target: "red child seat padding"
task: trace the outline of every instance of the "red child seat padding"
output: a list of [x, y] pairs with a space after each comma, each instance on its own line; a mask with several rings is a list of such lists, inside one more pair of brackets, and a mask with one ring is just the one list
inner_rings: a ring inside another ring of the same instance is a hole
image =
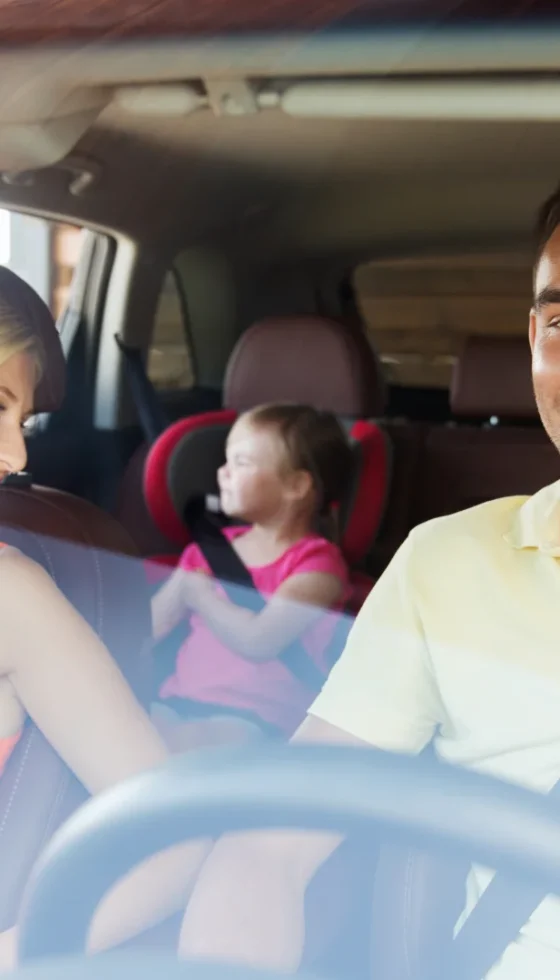
[[[160, 531], [183, 548], [191, 539], [183, 516], [186, 507], [193, 500], [217, 494], [216, 474], [225, 457], [225, 445], [229, 431], [237, 416], [233, 410], [224, 410], [183, 419], [168, 428], [154, 444], [148, 455], [144, 473], [144, 492], [147, 507], [154, 522]], [[389, 479], [390, 460], [388, 442], [382, 430], [372, 422], [360, 420], [346, 426], [354, 453], [354, 472], [349, 475], [347, 496], [340, 503], [341, 549], [350, 567], [359, 567], [369, 552], [382, 522]]]

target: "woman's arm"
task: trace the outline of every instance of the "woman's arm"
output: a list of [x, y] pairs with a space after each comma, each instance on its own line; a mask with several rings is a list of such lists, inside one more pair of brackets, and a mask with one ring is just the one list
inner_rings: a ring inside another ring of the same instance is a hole
[[0, 560], [0, 621], [2, 625], [2, 640], [0, 644], [0, 675], [8, 676], [20, 702], [58, 753], [91, 793], [96, 793], [134, 774], [159, 764], [168, 754], [147, 715], [140, 707], [117, 665], [95, 633], [67, 600], [42, 568], [15, 551]]
[[[166, 748], [103, 644], [40, 567], [14, 551], [0, 559], [0, 622], [3, 628], [0, 646], [0, 676], [8, 676], [18, 699], [53, 747], [92, 794], [160, 764], [167, 756]], [[162, 855], [131, 875], [101, 906], [92, 943], [97, 949], [125, 939], [182, 906], [202, 849], [196, 845], [174, 849], [173, 856]]]
[[256, 613], [236, 605], [217, 593], [213, 582], [208, 578], [196, 575], [186, 577], [184, 583], [184, 596], [189, 607], [203, 618], [214, 634], [225, 644], [247, 660], [262, 662], [273, 660], [315, 622], [330, 607], [334, 606], [341, 597], [344, 586], [341, 580], [334, 575], [321, 572], [308, 572], [291, 576], [278, 589], [261, 612]]

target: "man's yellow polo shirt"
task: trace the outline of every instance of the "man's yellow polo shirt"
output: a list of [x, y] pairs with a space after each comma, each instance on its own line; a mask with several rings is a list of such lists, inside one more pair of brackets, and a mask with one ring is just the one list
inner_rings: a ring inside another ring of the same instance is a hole
[[[417, 753], [433, 738], [439, 757], [546, 793], [560, 777], [560, 481], [531, 498], [517, 497], [496, 500], [458, 514], [428, 522], [413, 531], [371, 593], [355, 623], [346, 648], [310, 713], [374, 746], [399, 752]], [[560, 977], [560, 900], [547, 899], [491, 976], [493, 980], [546, 980]], [[468, 885], [468, 910], [492, 875], [478, 868]]]

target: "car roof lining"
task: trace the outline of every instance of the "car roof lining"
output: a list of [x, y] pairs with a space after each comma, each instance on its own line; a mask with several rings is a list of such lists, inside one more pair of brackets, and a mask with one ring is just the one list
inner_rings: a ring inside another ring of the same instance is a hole
[[188, 244], [219, 242], [252, 260], [270, 263], [338, 257], [349, 263], [365, 257], [436, 251], [527, 246], [535, 207], [559, 179], [560, 127], [555, 123], [392, 120], [293, 119], [274, 109], [239, 118], [218, 117], [207, 110], [182, 119], [135, 116], [110, 103], [107, 91], [118, 82], [218, 77], [226, 64], [234, 75], [317, 77], [350, 72], [401, 75], [408, 73], [470, 72], [494, 70], [547, 71], [556, 65], [560, 30], [486, 28], [484, 32], [417, 29], [369, 32], [325, 37], [283, 37], [157, 41], [83, 45], [0, 51], [0, 124], [16, 111], [6, 94], [18, 88], [20, 113], [39, 86], [58, 94], [57, 111], [82, 88], [94, 90], [106, 106], [72, 152], [99, 167], [99, 178], [82, 196], [71, 195], [68, 171], [55, 165], [35, 174], [31, 186], [0, 185], [0, 199], [9, 207], [64, 216], [80, 223], [114, 230], [172, 255]]

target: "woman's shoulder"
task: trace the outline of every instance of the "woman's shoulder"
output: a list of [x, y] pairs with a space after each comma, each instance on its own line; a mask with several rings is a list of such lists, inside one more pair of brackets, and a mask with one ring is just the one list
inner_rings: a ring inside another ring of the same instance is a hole
[[24, 584], [52, 584], [52, 580], [43, 567], [16, 548], [4, 543], [0, 543], [0, 572], [1, 590], [6, 595], [10, 585], [17, 589]]
[[0, 542], [0, 574], [2, 574], [2, 569], [17, 567], [18, 568], [23, 567], [27, 564], [35, 564], [29, 560], [20, 550], [4, 542]]

